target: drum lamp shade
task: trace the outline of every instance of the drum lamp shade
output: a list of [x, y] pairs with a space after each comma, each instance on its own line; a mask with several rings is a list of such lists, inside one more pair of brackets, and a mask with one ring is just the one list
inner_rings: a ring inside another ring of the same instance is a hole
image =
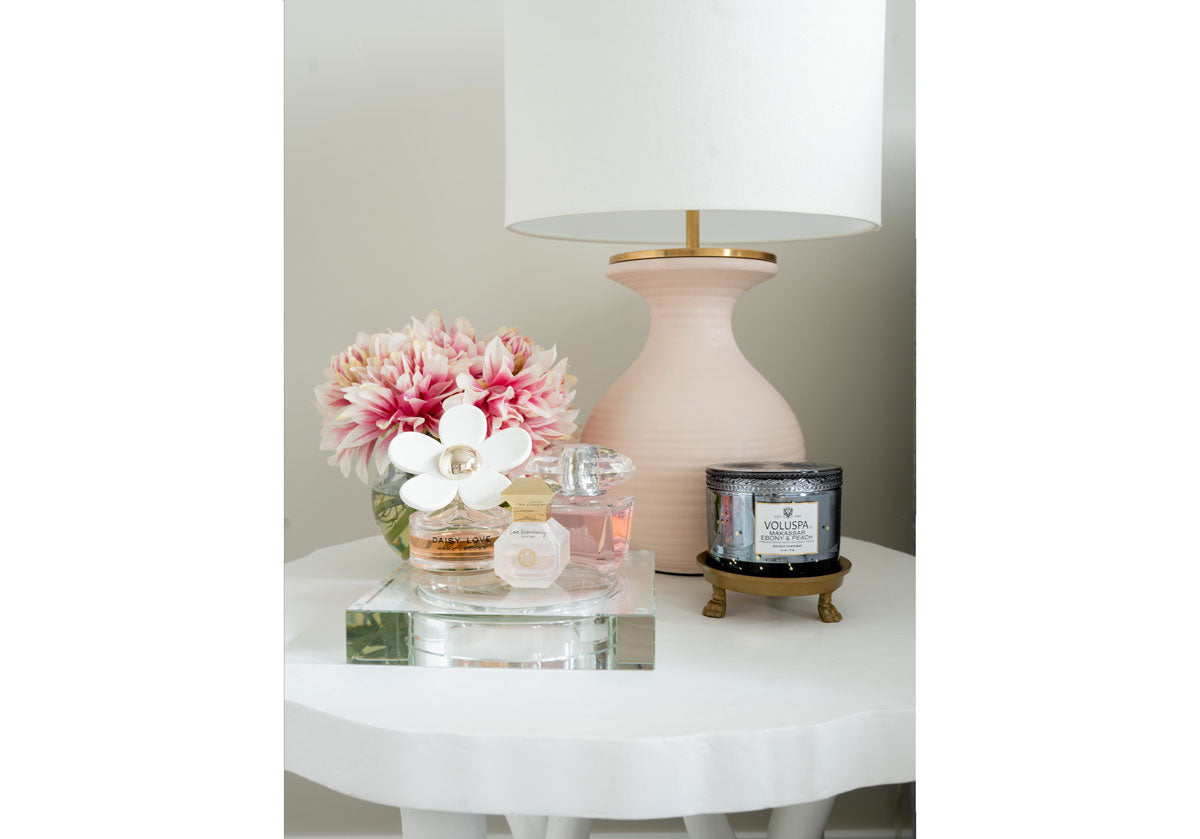
[[705, 244], [769, 242], [848, 235], [877, 229], [880, 225], [885, 0], [507, 0], [505, 11], [506, 225], [513, 232], [547, 238], [620, 243], [676, 243], [683, 239], [682, 210], [700, 209]]

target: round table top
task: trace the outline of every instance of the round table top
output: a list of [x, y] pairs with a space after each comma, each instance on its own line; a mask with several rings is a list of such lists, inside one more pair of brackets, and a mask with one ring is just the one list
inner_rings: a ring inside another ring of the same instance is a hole
[[285, 768], [337, 791], [384, 805], [470, 813], [510, 813], [627, 819], [748, 811], [823, 799], [854, 788], [914, 780], [914, 557], [863, 541], [843, 538], [842, 551], [854, 567], [832, 599], [844, 618], [839, 624], [819, 622], [816, 597], [766, 598], [729, 591], [727, 617], [713, 620], [700, 614], [712, 591], [703, 578], [656, 575], [656, 655], [654, 671], [569, 671], [352, 665], [345, 662], [344, 609], [400, 563], [381, 538], [374, 537], [320, 550], [286, 565]]

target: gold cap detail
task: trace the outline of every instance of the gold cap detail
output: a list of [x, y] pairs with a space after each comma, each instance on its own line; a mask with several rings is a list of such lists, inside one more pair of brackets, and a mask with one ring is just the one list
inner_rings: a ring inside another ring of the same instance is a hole
[[543, 479], [532, 477], [523, 477], [515, 480], [502, 492], [502, 496], [509, 504], [512, 510], [514, 522], [545, 522], [548, 518], [548, 509], [555, 492]]

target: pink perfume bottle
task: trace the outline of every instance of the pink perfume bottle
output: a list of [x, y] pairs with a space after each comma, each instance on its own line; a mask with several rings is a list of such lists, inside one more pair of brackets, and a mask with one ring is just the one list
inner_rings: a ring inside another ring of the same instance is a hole
[[572, 560], [599, 563], [620, 563], [627, 555], [632, 524], [634, 497], [611, 494], [606, 491], [633, 476], [635, 468], [630, 458], [611, 449], [585, 444], [566, 444], [551, 449], [531, 459], [526, 465], [528, 475], [545, 478], [559, 490], [551, 502], [550, 513], [570, 534]]

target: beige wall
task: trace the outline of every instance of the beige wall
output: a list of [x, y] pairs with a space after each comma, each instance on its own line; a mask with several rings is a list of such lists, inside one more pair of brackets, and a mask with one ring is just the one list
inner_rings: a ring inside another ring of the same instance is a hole
[[[286, 558], [374, 532], [365, 486], [340, 474], [317, 449], [320, 423], [311, 394], [331, 356], [351, 342], [357, 332], [395, 329], [436, 307], [447, 317], [467, 316], [480, 331], [513, 324], [570, 357], [583, 416], [635, 357], [648, 330], [648, 313], [636, 295], [603, 277], [608, 256], [622, 247], [530, 239], [504, 231], [502, 4], [496, 0], [441, 2], [287, 0], [286, 20], [286, 217], [285, 366]], [[780, 275], [744, 296], [734, 315], [735, 333], [745, 354], [787, 398], [804, 428], [811, 459], [838, 462], [846, 469], [843, 532], [910, 552], [913, 548], [914, 343], [912, 0], [893, 0], [889, 5], [883, 230], [847, 239], [776, 244]], [[712, 410], [741, 410], [713, 395]]]

